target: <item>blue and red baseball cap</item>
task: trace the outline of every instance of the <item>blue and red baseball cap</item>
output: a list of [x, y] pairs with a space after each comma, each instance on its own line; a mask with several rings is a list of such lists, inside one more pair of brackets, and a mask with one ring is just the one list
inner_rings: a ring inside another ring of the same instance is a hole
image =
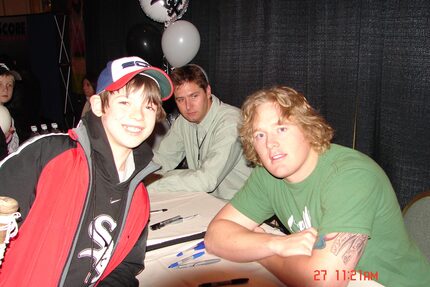
[[114, 91], [119, 89], [126, 85], [135, 75], [139, 74], [144, 75], [154, 80], [160, 88], [161, 94], [161, 98], [164, 102], [171, 97], [174, 90], [172, 82], [169, 76], [162, 70], [156, 67], [152, 66], [141, 58], [134, 56], [130, 57], [124, 57], [108, 62], [106, 67], [100, 74], [97, 83], [96, 93], [98, 94], [103, 91]]

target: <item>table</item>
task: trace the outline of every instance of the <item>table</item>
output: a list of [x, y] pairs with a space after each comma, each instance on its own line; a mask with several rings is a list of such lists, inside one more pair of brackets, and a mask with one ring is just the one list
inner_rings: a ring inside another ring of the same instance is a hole
[[[247, 284], [237, 286], [274, 287], [285, 285], [258, 263], [254, 262], [244, 263], [238, 263], [223, 259], [213, 264], [181, 269], [168, 269], [169, 264], [178, 261], [177, 253], [195, 245], [203, 239], [196, 239], [189, 241], [151, 250], [146, 253], [145, 270], [137, 276], [141, 286], [162, 287], [195, 287], [202, 283], [229, 280], [237, 278], [250, 278]], [[166, 212], [151, 214], [150, 225], [177, 215], [185, 216], [199, 214], [198, 216], [178, 224], [172, 224], [158, 230], [150, 230], [148, 237], [148, 249], [177, 240], [190, 235], [199, 235], [206, 230], [210, 221], [225, 204], [225, 202], [206, 193], [174, 192], [150, 192], [151, 210], [166, 208]], [[383, 286], [373, 281], [351, 281], [348, 287], [358, 287]], [[206, 253], [196, 261], [217, 258], [219, 257]], [[281, 232], [267, 225], [263, 225], [265, 231], [274, 233]]]

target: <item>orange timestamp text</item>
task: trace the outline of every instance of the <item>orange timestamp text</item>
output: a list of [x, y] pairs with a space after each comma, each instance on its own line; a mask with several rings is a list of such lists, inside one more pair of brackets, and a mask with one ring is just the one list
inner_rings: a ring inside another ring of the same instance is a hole
[[361, 270], [330, 270], [320, 269], [318, 270], [314, 270], [314, 275], [313, 280], [316, 281], [325, 281], [329, 276], [332, 277], [332, 274], [328, 273], [330, 272], [334, 272], [334, 275], [337, 281], [347, 281], [345, 280], [354, 281], [377, 280], [379, 275], [378, 272], [365, 271]]

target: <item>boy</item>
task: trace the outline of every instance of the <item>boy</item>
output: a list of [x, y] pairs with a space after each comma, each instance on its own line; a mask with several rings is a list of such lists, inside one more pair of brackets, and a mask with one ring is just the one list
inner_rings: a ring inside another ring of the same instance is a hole
[[153, 67], [139, 57], [126, 57], [109, 62], [98, 78], [96, 95], [91, 98], [91, 112], [87, 113], [78, 127], [65, 134], [50, 134], [37, 137], [24, 144], [18, 151], [0, 163], [0, 194], [14, 198], [19, 202], [23, 221], [17, 237], [10, 242], [0, 273], [0, 286], [139, 286], [135, 276], [143, 269], [149, 212], [149, 203], [146, 190], [141, 182], [144, 177], [158, 168], [151, 163], [152, 153], [149, 147], [142, 143], [152, 132], [156, 120], [161, 120], [165, 114], [160, 102], [172, 96], [173, 87], [169, 77], [160, 69]]
[[[4, 63], [0, 63], [0, 105], [4, 105], [10, 101], [11, 101], [14, 89], [15, 83], [15, 77], [8, 67]], [[16, 132], [15, 133], [15, 128], [12, 119], [12, 125], [9, 131], [5, 135], [7, 145], [8, 153], [10, 153], [17, 150], [19, 145], [19, 138]]]
[[[372, 159], [357, 151], [330, 143], [334, 131], [325, 121], [307, 102], [303, 95], [288, 87], [275, 87], [256, 92], [247, 99], [242, 108], [243, 125], [240, 131], [246, 157], [257, 166], [244, 186], [210, 223], [205, 240], [207, 250], [227, 259], [235, 261], [258, 261], [288, 286], [346, 286], [350, 280], [375, 280], [388, 287], [429, 286], [430, 278], [430, 265], [414, 243], [408, 237], [396, 196], [386, 174]], [[292, 234], [284, 236], [265, 234], [258, 225], [275, 214]]]
[[[233, 195], [243, 184], [253, 169], [247, 166], [238, 135], [238, 124], [240, 120], [240, 113], [239, 109], [224, 103], [211, 93], [211, 87], [205, 72], [199, 65], [190, 64], [185, 66], [174, 69], [170, 76], [174, 84], [174, 96], [180, 115], [160, 143], [154, 154], [154, 162], [162, 166], [160, 173], [164, 176], [148, 186], [149, 191], [183, 191], [206, 192], [225, 200], [231, 199]], [[187, 169], [175, 169], [185, 157], [188, 167]]]

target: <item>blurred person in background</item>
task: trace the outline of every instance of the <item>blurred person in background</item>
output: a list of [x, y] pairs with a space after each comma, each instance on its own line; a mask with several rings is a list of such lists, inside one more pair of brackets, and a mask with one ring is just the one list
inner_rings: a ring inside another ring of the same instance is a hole
[[9, 70], [9, 72], [14, 78], [14, 84], [11, 99], [5, 102], [4, 105], [9, 111], [14, 120], [14, 128], [19, 138], [19, 142], [21, 143], [28, 139], [31, 135], [31, 126], [40, 124], [40, 109], [41, 91], [39, 82], [31, 71], [7, 55], [3, 54], [0, 57], [0, 63], [4, 63]]
[[[4, 63], [0, 63], [0, 105], [4, 105], [9, 102], [12, 98], [15, 82], [15, 75], [10, 70]], [[12, 117], [12, 124], [8, 132], [4, 134], [6, 140], [8, 151], [8, 153], [11, 153], [18, 149], [19, 145], [19, 138], [15, 130], [14, 121]]]
[[97, 79], [97, 77], [92, 75], [88, 73], [89, 74], [85, 75], [82, 81], [82, 87], [83, 93], [85, 97], [85, 103], [82, 110], [81, 114], [81, 118], [89, 111], [91, 110], [90, 97], [95, 94], [95, 90]]

